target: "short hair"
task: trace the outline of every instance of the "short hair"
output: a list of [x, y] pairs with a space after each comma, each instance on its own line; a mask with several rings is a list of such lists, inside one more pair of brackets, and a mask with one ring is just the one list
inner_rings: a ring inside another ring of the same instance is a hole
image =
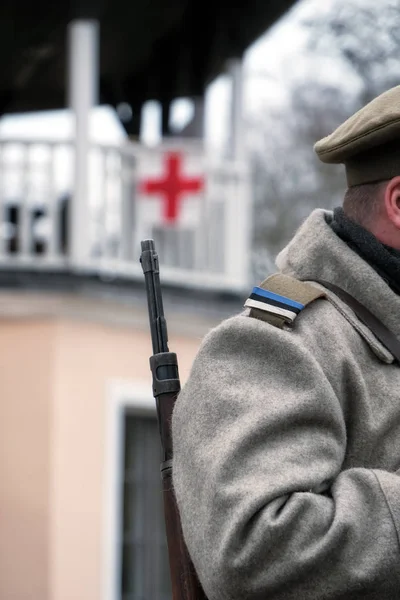
[[363, 226], [369, 225], [378, 215], [382, 205], [384, 190], [388, 182], [386, 181], [380, 181], [375, 183], [358, 185], [348, 188], [345, 194], [343, 205], [343, 210], [348, 217], [357, 223]]

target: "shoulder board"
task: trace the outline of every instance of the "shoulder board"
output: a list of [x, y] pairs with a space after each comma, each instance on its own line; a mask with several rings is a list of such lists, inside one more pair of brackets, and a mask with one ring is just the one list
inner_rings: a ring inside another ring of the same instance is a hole
[[308, 305], [319, 298], [326, 298], [326, 292], [318, 288], [309, 283], [306, 283], [289, 276], [281, 274], [276, 274], [269, 277], [257, 287], [254, 287], [249, 297], [245, 303], [245, 307], [250, 308], [250, 312], [249, 316], [255, 318], [262, 320], [282, 329], [285, 324], [292, 324], [300, 312]]

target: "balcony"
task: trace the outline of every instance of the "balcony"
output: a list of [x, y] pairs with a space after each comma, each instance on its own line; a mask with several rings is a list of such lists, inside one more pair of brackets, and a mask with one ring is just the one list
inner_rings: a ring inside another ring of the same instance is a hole
[[[251, 194], [249, 173], [244, 163], [224, 161], [219, 163], [208, 161], [200, 145], [194, 142], [185, 142], [184, 150], [178, 141], [152, 149], [130, 142], [118, 147], [91, 144], [88, 162], [87, 206], [82, 214], [86, 217], [77, 223], [72, 192], [75, 147], [72, 142], [1, 139], [0, 145], [0, 271], [62, 273], [95, 277], [105, 281], [123, 280], [134, 281], [143, 277], [138, 258], [140, 254], [140, 239], [154, 237], [161, 258], [163, 282], [173, 285], [222, 291], [242, 291], [248, 286], [249, 222]], [[142, 185], [143, 173], [161, 163], [166, 152], [178, 149], [201, 171], [204, 185], [196, 198], [182, 199], [180, 204], [186, 206], [179, 217], [172, 222], [162, 218], [161, 198], [143, 196]], [[71, 251], [73, 227], [78, 227], [84, 249], [78, 257]]]

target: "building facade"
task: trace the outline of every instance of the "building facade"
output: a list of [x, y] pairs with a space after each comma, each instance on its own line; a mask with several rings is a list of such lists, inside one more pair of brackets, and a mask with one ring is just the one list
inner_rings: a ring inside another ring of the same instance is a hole
[[[139, 262], [140, 238], [154, 237], [159, 248], [171, 350], [178, 353], [181, 379], [184, 383], [204, 333], [224, 318], [241, 310], [247, 284], [248, 237], [247, 220], [249, 187], [244, 164], [207, 165], [197, 146], [163, 147], [149, 154], [133, 144], [119, 148], [93, 147], [93, 170], [88, 183], [103, 193], [87, 207], [85, 223], [80, 223], [80, 254], [69, 254], [72, 221], [68, 217], [68, 194], [63, 196], [57, 182], [57, 144], [6, 140], [0, 141], [0, 197], [2, 209], [0, 256], [0, 358], [2, 393], [0, 403], [0, 478], [3, 486], [0, 496], [0, 597], [15, 600], [170, 600], [169, 580], [159, 470], [160, 450], [149, 366], [151, 347], [143, 276]], [[91, 187], [87, 198], [97, 197]], [[183, 174], [177, 172], [177, 158]], [[161, 208], [169, 201], [169, 210]]]

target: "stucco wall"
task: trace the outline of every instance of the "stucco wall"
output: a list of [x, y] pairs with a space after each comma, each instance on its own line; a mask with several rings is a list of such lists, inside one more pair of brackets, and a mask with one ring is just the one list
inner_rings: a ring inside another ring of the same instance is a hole
[[[54, 314], [49, 319], [29, 312], [34, 306], [37, 312], [44, 310], [39, 296], [20, 298], [1, 295], [4, 311], [0, 319], [0, 598], [10, 600], [102, 600], [105, 534], [104, 503], [106, 440], [107, 391], [111, 380], [123, 380], [144, 386], [151, 392], [151, 379], [148, 359], [152, 350], [146, 320], [137, 315], [131, 324], [98, 315], [91, 319], [90, 306], [74, 315]], [[171, 327], [170, 348], [179, 354], [181, 380], [185, 381], [202, 335], [180, 336], [174, 335]], [[47, 296], [43, 302], [52, 303]]]
[[[52, 513], [51, 542], [51, 600], [100, 600], [102, 596], [104, 536], [104, 462], [106, 437], [106, 399], [107, 387], [111, 379], [119, 379], [142, 383], [151, 389], [151, 382], [148, 359], [151, 352], [149, 336], [146, 332], [116, 328], [109, 326], [79, 324], [64, 321], [57, 324], [54, 411], [54, 445], [52, 449], [52, 468], [53, 480], [51, 502]], [[198, 339], [171, 338], [171, 347], [179, 353], [182, 380], [186, 377], [198, 344]]]
[[10, 600], [47, 600], [49, 596], [48, 580], [49, 554], [49, 496], [50, 426], [53, 377], [54, 343], [54, 328], [52, 323], [22, 321], [0, 322], [0, 545], [0, 598]]

